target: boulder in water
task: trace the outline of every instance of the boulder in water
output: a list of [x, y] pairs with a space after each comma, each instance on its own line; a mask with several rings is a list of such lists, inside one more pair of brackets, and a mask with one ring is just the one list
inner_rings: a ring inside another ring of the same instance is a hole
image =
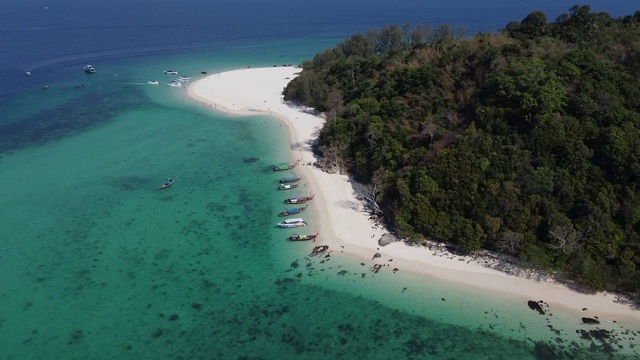
[[532, 300], [529, 300], [528, 303], [527, 303], [530, 309], [533, 310], [537, 311], [540, 315], [544, 315], [545, 313], [545, 312], [540, 303]]

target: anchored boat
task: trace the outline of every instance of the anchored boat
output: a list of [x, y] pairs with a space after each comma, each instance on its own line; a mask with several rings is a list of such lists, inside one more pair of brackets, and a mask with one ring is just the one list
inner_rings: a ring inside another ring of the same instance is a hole
[[301, 177], [296, 177], [298, 178], [283, 178], [278, 181], [281, 183], [292, 183], [297, 182], [301, 180]]
[[85, 66], [84, 67], [84, 71], [87, 73], [92, 73], [90, 74], [96, 73], [96, 69], [91, 65], [87, 65]]
[[280, 184], [278, 188], [278, 190], [290, 190], [295, 188], [298, 187], [299, 184]]
[[285, 228], [291, 228], [302, 227], [306, 226], [306, 223], [304, 219], [300, 218], [292, 218], [283, 221], [277, 224], [278, 227]]
[[294, 168], [298, 165], [300, 160], [297, 160], [296, 163], [288, 165], [278, 165], [274, 167], [273, 168], [274, 171], [282, 171], [289, 170]]
[[293, 235], [288, 238], [290, 241], [307, 241], [311, 240], [315, 241], [316, 237], [320, 234], [318, 233], [314, 234], [301, 235], [295, 234]]
[[293, 197], [286, 199], [284, 201], [285, 204], [300, 204], [304, 203], [313, 199], [315, 195], [314, 195], [310, 197], [309, 196]]
[[307, 204], [306, 206], [297, 208], [293, 208], [285, 210], [278, 214], [278, 216], [282, 217], [289, 216], [301, 213], [302, 212], [309, 206]]

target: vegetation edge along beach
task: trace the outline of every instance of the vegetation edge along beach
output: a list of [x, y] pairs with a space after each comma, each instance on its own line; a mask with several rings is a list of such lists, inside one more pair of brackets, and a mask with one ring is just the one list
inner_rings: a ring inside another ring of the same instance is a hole
[[640, 161], [640, 89], [636, 80], [640, 66], [640, 12], [615, 19], [605, 13], [592, 13], [589, 6], [575, 6], [550, 23], [542, 12], [532, 12], [520, 22], [511, 22], [501, 32], [460, 38], [447, 25], [436, 29], [393, 26], [354, 36], [304, 62], [302, 74], [288, 85], [285, 98], [317, 109], [329, 115], [319, 138], [319, 151], [326, 166], [353, 174], [359, 181], [376, 187], [376, 201], [384, 212], [384, 222], [404, 238], [416, 243], [429, 239], [449, 244], [468, 254], [484, 249], [519, 259], [520, 264], [549, 273], [587, 291], [618, 291], [637, 301], [640, 297]]
[[[579, 293], [550, 279], [543, 281], [538, 277], [524, 278], [523, 274], [540, 274], [511, 267], [520, 276], [512, 276], [496, 269], [502, 262], [474, 256], [474, 250], [459, 256], [447, 257], [444, 247], [434, 248], [410, 246], [412, 242], [397, 242], [381, 247], [378, 242], [386, 232], [385, 228], [377, 226], [359, 204], [362, 199], [357, 197], [353, 190], [354, 175], [361, 181], [368, 180], [354, 170], [351, 176], [327, 173], [310, 164], [320, 165], [314, 153], [318, 133], [324, 161], [332, 161], [327, 146], [328, 133], [352, 110], [363, 108], [359, 97], [354, 98], [357, 103], [338, 106], [334, 112], [317, 104], [308, 103], [327, 112], [326, 120], [311, 108], [283, 102], [281, 91], [291, 80], [296, 79], [288, 85], [287, 94], [298, 86], [303, 86], [324, 73], [311, 66], [320, 57], [326, 57], [328, 52], [338, 53], [354, 41], [366, 40], [364, 35], [356, 35], [332, 50], [327, 50], [312, 60], [303, 64], [302, 69], [290, 67], [279, 67], [256, 69], [244, 69], [212, 75], [189, 86], [189, 94], [219, 111], [244, 115], [263, 113], [277, 117], [288, 127], [292, 146], [292, 159], [301, 158], [304, 165], [298, 168], [306, 181], [305, 186], [317, 195], [313, 212], [321, 235], [318, 244], [327, 244], [363, 259], [379, 256], [381, 260], [402, 259], [402, 270], [438, 277], [444, 280], [500, 292], [523, 299], [536, 299], [543, 297], [546, 302], [556, 304], [575, 312], [588, 311], [594, 314], [606, 314], [613, 320], [639, 319], [635, 307], [616, 295], [607, 292], [596, 295]], [[420, 48], [431, 49], [441, 42], [455, 46], [468, 46], [477, 42], [486, 43], [488, 47], [500, 38], [504, 45], [509, 34], [481, 35], [467, 39], [455, 38], [444, 27], [430, 34], [436, 41], [425, 39]], [[469, 131], [476, 131], [471, 138], [477, 138], [478, 129], [469, 122], [466, 130], [459, 130], [442, 151], [446, 154], [457, 146]], [[335, 168], [338, 172], [355, 169], [345, 146], [341, 157], [334, 157], [333, 161], [345, 161]], [[385, 213], [394, 214], [381, 196], [394, 188], [386, 183], [387, 188], [379, 192], [376, 199]], [[408, 71], [413, 67], [400, 61], [392, 61], [398, 71]], [[368, 36], [375, 40], [385, 32], [398, 33], [399, 28], [392, 27]], [[365, 59], [355, 55], [350, 61], [360, 67]], [[356, 86], [356, 74], [347, 77], [347, 83]], [[375, 123], [380, 115], [362, 115]], [[385, 60], [385, 54], [372, 52], [372, 57]], [[430, 138], [440, 139], [441, 134], [425, 134]], [[315, 83], [314, 89], [323, 89], [322, 83]], [[398, 229], [394, 222], [388, 222], [390, 228]], [[385, 134], [394, 134], [391, 127]], [[512, 24], [508, 27], [514, 31], [516, 25]], [[533, 15], [521, 22], [526, 24]], [[358, 79], [366, 83], [368, 78]], [[401, 45], [406, 43], [400, 36]], [[386, 220], [393, 218], [387, 214]], [[419, 239], [427, 239], [427, 234]], [[456, 249], [469, 250], [462, 247]]]

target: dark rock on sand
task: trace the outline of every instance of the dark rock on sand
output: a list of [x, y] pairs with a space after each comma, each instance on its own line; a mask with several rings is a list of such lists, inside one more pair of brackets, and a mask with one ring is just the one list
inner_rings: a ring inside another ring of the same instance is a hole
[[385, 233], [378, 241], [379, 246], [383, 246], [383, 247], [392, 243], [399, 241], [399, 239], [393, 235], [389, 233]]
[[527, 304], [528, 304], [529, 309], [537, 311], [540, 315], [544, 315], [545, 313], [545, 312], [540, 303], [532, 300], [529, 300]]
[[585, 324], [600, 324], [600, 321], [596, 319], [587, 317], [582, 317], [582, 323]]

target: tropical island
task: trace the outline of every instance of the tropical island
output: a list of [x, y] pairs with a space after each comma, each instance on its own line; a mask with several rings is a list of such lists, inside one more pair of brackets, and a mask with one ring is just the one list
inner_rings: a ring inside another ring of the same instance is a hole
[[346, 173], [367, 186], [374, 213], [401, 238], [418, 243], [428, 240], [449, 244], [466, 254], [485, 249], [511, 256], [526, 266], [550, 273], [584, 289], [614, 291], [640, 299], [640, 82], [640, 13], [615, 19], [605, 13], [592, 13], [589, 6], [575, 6], [551, 23], [542, 12], [533, 12], [520, 22], [511, 22], [501, 32], [463, 37], [464, 32], [444, 26], [434, 29], [424, 26], [393, 26], [353, 36], [302, 64], [302, 73], [287, 85], [283, 99], [314, 108], [326, 115], [315, 150], [320, 157], [318, 165], [333, 172]]

